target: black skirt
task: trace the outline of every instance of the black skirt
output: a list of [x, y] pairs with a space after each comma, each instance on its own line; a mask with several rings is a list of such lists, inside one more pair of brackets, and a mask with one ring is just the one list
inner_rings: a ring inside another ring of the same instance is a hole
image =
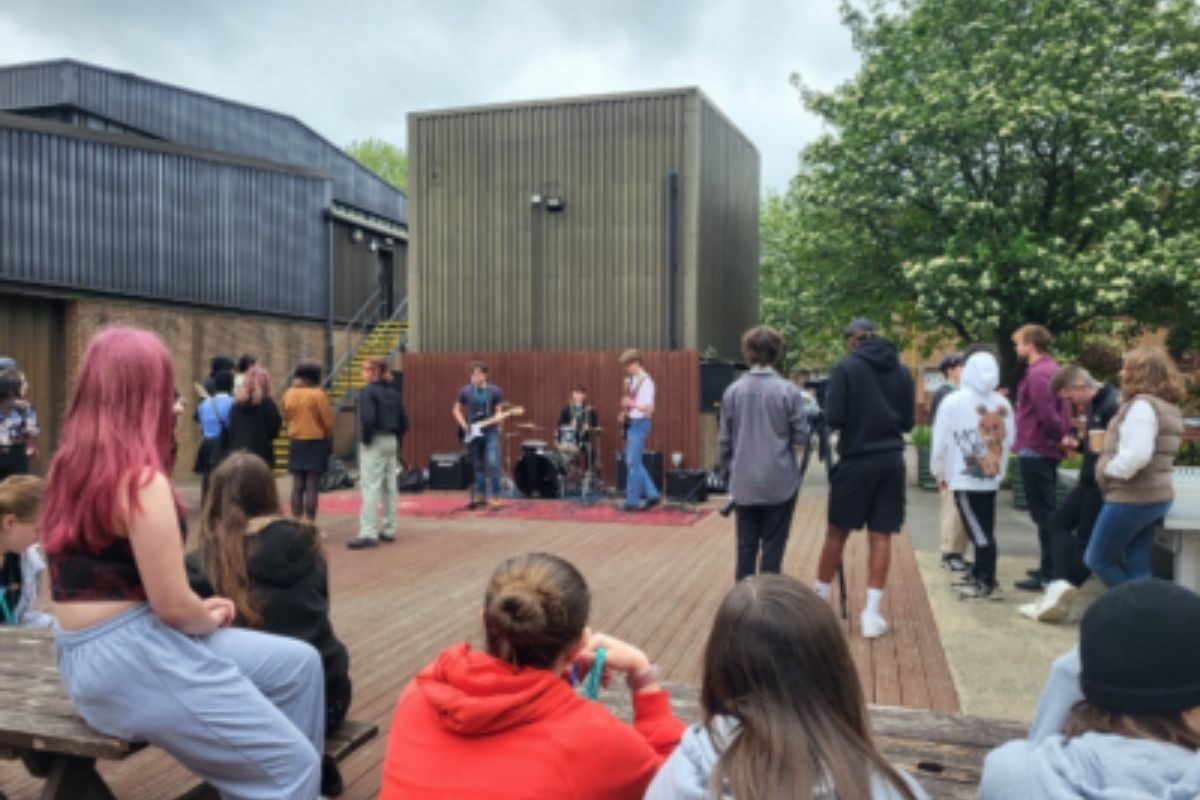
[[292, 439], [289, 444], [288, 471], [292, 473], [316, 473], [321, 474], [325, 472], [330, 452], [330, 447], [327, 440], [298, 440]]

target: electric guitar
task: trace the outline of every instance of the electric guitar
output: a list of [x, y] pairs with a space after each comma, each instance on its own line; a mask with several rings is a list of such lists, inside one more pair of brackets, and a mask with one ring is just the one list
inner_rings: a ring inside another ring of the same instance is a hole
[[526, 413], [524, 407], [518, 406], [513, 406], [500, 412], [498, 417], [475, 423], [471, 423], [468, 429], [464, 432], [460, 427], [460, 439], [463, 445], [468, 445], [475, 440], [485, 435], [485, 430], [497, 424], [504, 419], [515, 416], [522, 416]]

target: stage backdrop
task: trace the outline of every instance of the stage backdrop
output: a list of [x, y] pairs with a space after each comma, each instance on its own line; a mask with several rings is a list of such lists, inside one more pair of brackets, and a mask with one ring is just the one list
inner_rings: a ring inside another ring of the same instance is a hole
[[[503, 390], [506, 401], [525, 407], [525, 416], [505, 421], [501, 449], [507, 443], [507, 470], [521, 456], [520, 443], [528, 438], [553, 442], [558, 415], [576, 383], [587, 387], [591, 404], [596, 408], [603, 431], [601, 445], [605, 482], [615, 482], [615, 453], [624, 447], [620, 426], [616, 421], [623, 389], [623, 370], [618, 360], [619, 352], [602, 352], [410, 353], [403, 355], [404, 398], [411, 425], [402, 449], [407, 465], [426, 467], [432, 454], [461, 451], [451, 410], [460, 389], [468, 382], [472, 362], [481, 361], [490, 367], [490, 380]], [[672, 452], [682, 452], [684, 468], [699, 468], [699, 358], [696, 351], [644, 351], [644, 366], [656, 383], [656, 407], [648, 449], [662, 451], [665, 468], [670, 469]], [[517, 423], [531, 423], [541, 426], [540, 430], [517, 429]]]

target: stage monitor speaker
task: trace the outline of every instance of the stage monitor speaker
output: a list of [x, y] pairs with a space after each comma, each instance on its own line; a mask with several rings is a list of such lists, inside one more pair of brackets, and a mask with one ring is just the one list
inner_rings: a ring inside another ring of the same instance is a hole
[[460, 491], [469, 487], [473, 479], [473, 471], [471, 461], [466, 453], [432, 454], [429, 464], [429, 488], [433, 490], [443, 490]]
[[676, 502], [702, 503], [706, 501], [708, 496], [708, 482], [709, 472], [705, 470], [669, 470], [667, 474], [666, 493], [668, 499]]
[[[664, 462], [662, 453], [658, 451], [643, 451], [643, 465], [649, 474], [656, 489], [661, 493], [663, 489]], [[626, 468], [624, 452], [617, 452], [617, 492], [624, 492], [626, 487]]]
[[700, 412], [705, 413], [714, 413], [718, 411], [725, 389], [736, 380], [736, 366], [734, 362], [714, 359], [700, 361]]

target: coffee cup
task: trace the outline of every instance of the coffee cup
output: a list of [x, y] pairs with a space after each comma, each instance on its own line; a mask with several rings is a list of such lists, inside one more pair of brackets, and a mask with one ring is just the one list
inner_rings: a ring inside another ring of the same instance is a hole
[[1089, 430], [1088, 435], [1089, 449], [1094, 453], [1099, 453], [1103, 450], [1106, 436], [1106, 430], [1097, 428]]

